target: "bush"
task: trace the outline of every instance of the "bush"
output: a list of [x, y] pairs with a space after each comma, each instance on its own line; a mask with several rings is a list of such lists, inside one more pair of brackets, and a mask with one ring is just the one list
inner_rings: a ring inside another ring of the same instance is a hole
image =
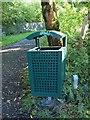
[[[19, 1], [15, 0], [16, 1], [8, 2], [2, 2], [2, 24], [4, 29], [2, 30], [6, 30], [3, 32], [9, 33], [9, 30], [12, 26], [16, 28], [18, 25], [22, 25], [24, 23], [38, 22], [42, 21], [41, 7], [40, 2], [36, 1], [38, 2], [33, 2], [29, 3], [25, 2], [21, 1], [23, 2]], [[18, 30], [19, 29], [17, 29], [16, 34]]]

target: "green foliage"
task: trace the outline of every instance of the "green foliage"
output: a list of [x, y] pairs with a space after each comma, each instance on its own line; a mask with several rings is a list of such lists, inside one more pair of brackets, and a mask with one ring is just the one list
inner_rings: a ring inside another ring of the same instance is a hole
[[[24, 100], [23, 98], [22, 103], [23, 103], [21, 111], [26, 111], [24, 110], [30, 109], [31, 110], [33, 106], [37, 103], [37, 98], [31, 96], [30, 92], [25, 98], [24, 96]], [[33, 110], [31, 114], [33, 114], [34, 116], [34, 114]], [[35, 109], [34, 110], [35, 112]]]
[[[89, 103], [89, 91], [87, 91], [87, 94], [83, 91], [82, 86], [79, 82], [79, 85], [77, 90], [74, 90], [73, 86], [73, 82], [70, 77], [71, 73], [68, 73], [67, 79], [63, 82], [63, 96], [58, 103], [57, 98], [52, 99], [52, 103], [53, 101], [55, 105], [52, 107], [51, 108], [47, 107], [43, 107], [40, 105], [40, 101], [43, 99], [39, 97], [33, 97], [31, 94], [30, 90], [29, 88], [29, 93], [27, 95], [26, 94], [22, 100], [22, 111], [24, 111], [28, 110], [28, 111], [30, 115], [31, 118], [31, 115], [34, 119], [34, 117], [43, 118], [53, 118], [51, 119], [60, 118], [89, 118], [89, 116], [87, 114], [87, 110], [90, 109], [89, 107], [88, 109]], [[28, 88], [29, 84], [27, 74], [28, 76], [28, 69], [25, 69], [23, 74], [24, 78], [23, 80], [25, 84], [24, 85], [25, 88]], [[66, 102], [66, 98], [67, 96], [67, 100]], [[25, 83], [27, 82], [28, 84]], [[71, 86], [70, 84], [71, 82]]]
[[83, 47], [79, 52], [77, 48], [80, 35], [81, 28], [85, 17], [88, 13], [88, 3], [75, 3], [75, 7], [70, 4], [66, 2], [62, 2], [62, 3], [58, 1], [59, 4], [57, 4], [58, 10], [59, 11], [58, 14], [58, 19], [60, 22], [60, 28], [61, 32], [65, 33], [67, 36], [67, 40], [68, 44], [67, 49], [67, 69], [72, 75], [74, 74], [78, 74], [80, 79], [80, 83], [86, 83], [84, 82], [88, 81], [88, 67], [87, 69], [88, 63], [88, 51], [87, 47], [88, 43], [87, 37], [89, 36], [86, 36], [85, 40], [82, 42], [84, 42]]
[[79, 51], [76, 49], [71, 47], [69, 48], [68, 49], [68, 54], [67, 59], [68, 67], [66, 68], [70, 71], [68, 72], [71, 72], [73, 76], [73, 74], [78, 74], [80, 79], [81, 79], [80, 82], [83, 83], [88, 80], [88, 66], [87, 68], [88, 64], [88, 56], [86, 48], [83, 47], [81, 51]]
[[52, 117], [51, 116], [49, 110], [45, 109], [40, 111], [36, 114], [41, 118], [54, 118]]
[[22, 72], [23, 78], [23, 83], [25, 86], [29, 86], [30, 84], [29, 77], [28, 68], [24, 68]]
[[61, 32], [65, 33], [68, 37], [68, 43], [69, 43], [76, 38], [77, 34], [80, 33], [80, 29], [82, 25], [83, 21], [85, 17], [88, 12], [88, 7], [86, 7], [86, 6], [82, 4], [82, 7], [78, 7], [80, 6], [79, 2], [76, 7], [72, 7], [71, 5], [66, 2], [62, 2], [62, 3], [57, 4], [58, 10], [58, 18], [57, 18], [60, 23], [60, 28]]
[[40, 40], [39, 43], [40, 41], [40, 46], [44, 46], [42, 45], [47, 46], [48, 46], [48, 41], [47, 36], [44, 36], [39, 39]]
[[16, 1], [8, 2], [2, 2], [2, 22], [3, 26], [8, 27], [11, 25], [16, 26], [16, 25], [21, 23], [24, 22], [33, 22], [40, 21], [42, 20], [41, 7], [40, 2], [37, 2], [33, 3], [35, 2], [28, 3], [24, 1], [20, 2], [22, 1], [20, 1], [14, 0]]

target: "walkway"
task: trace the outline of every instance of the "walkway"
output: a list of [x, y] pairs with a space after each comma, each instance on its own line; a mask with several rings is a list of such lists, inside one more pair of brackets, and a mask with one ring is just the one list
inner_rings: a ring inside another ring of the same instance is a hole
[[26, 118], [30, 116], [28, 114], [26, 110], [26, 113], [22, 113], [20, 110], [21, 106], [22, 93], [23, 89], [22, 84], [22, 75], [21, 73], [24, 67], [25, 68], [27, 65], [27, 50], [34, 47], [35, 43], [34, 42], [36, 41], [32, 40], [31, 41], [25, 40], [21, 40], [21, 41], [10, 45], [3, 48], [0, 52], [1, 55], [2, 53], [2, 100], [3, 98], [2, 103], [2, 112], [3, 118], [21, 118], [23, 117]]

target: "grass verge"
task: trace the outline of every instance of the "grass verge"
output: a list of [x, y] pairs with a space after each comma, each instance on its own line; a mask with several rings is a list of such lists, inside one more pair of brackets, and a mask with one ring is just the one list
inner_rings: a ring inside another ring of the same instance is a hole
[[34, 32], [26, 32], [28, 33], [23, 33], [19, 34], [6, 36], [2, 36], [2, 44], [0, 41], [0, 46], [6, 46], [13, 43], [17, 42], [23, 39], [26, 39], [24, 38], [31, 34]]

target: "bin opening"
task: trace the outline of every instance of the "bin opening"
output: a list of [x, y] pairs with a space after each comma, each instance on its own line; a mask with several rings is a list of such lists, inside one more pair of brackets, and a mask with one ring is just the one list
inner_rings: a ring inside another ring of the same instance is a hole
[[38, 50], [58, 50], [62, 47], [58, 46], [53, 46], [51, 47], [40, 47], [36, 49]]

